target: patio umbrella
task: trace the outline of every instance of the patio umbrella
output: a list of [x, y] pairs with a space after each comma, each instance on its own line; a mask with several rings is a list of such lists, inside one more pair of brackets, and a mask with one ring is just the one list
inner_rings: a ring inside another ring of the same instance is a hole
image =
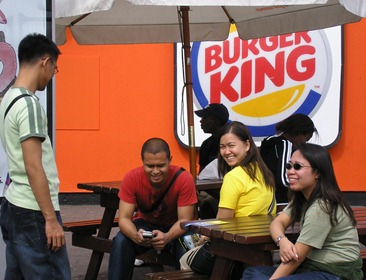
[[348, 8], [360, 14], [365, 5], [360, 0], [238, 0], [137, 0], [55, 0], [56, 6], [56, 44], [63, 44], [65, 40], [65, 29], [69, 26], [77, 44], [122, 44], [145, 43], [166, 43], [181, 42], [184, 50], [185, 82], [187, 102], [187, 110], [189, 146], [190, 171], [194, 177], [196, 173], [196, 156], [194, 138], [194, 122], [192, 84], [190, 57], [190, 43], [197, 41], [224, 41], [228, 36], [231, 24], [235, 24], [239, 37], [244, 40], [294, 32], [319, 29], [359, 21], [360, 17], [349, 11], [342, 4], [348, 3]]

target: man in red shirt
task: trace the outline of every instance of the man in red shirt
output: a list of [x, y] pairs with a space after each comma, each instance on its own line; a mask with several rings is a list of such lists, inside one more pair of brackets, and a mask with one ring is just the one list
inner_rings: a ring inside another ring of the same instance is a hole
[[[195, 184], [191, 174], [177, 166], [171, 165], [171, 158], [169, 146], [162, 138], [151, 138], [142, 145], [141, 155], [143, 166], [133, 169], [125, 175], [119, 194], [120, 199], [119, 212], [119, 226], [120, 230], [114, 239], [110, 255], [108, 279], [132, 279], [135, 257], [152, 248], [159, 250], [168, 250], [176, 257], [177, 263], [184, 251], [179, 252], [179, 243], [178, 238], [187, 233], [179, 227], [181, 222], [194, 219], [195, 207], [197, 200]], [[143, 237], [144, 230], [152, 233], [152, 238]], [[178, 171], [182, 173], [176, 175]]]

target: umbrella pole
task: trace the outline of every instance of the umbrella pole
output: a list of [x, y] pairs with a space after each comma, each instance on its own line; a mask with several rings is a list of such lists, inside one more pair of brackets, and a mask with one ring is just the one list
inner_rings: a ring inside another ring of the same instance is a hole
[[196, 156], [195, 143], [194, 122], [193, 101], [192, 84], [191, 61], [191, 54], [189, 22], [189, 6], [181, 6], [180, 9], [182, 13], [183, 31], [183, 40], [184, 58], [186, 77], [186, 85], [187, 107], [187, 111], [189, 143], [189, 154], [190, 172], [195, 180], [196, 178]]

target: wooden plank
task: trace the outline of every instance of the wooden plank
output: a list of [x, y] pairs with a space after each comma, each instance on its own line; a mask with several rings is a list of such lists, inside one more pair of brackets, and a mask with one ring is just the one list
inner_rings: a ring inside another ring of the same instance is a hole
[[218, 238], [224, 238], [227, 240], [234, 240], [237, 233], [245, 232], [246, 234], [262, 232], [268, 235], [268, 229], [270, 224], [274, 217], [266, 215], [258, 216], [246, 217], [238, 218], [236, 222], [224, 225], [218, 229], [212, 229], [211, 236]]
[[159, 272], [153, 273], [149, 273], [145, 275], [145, 279], [148, 280], [173, 280], [186, 279], [205, 280], [209, 279], [209, 275], [204, 275], [193, 272], [193, 271], [180, 270], [178, 271]]
[[[99, 228], [101, 224], [101, 219], [96, 219], [94, 220], [90, 220], [76, 221], [63, 223], [63, 227], [64, 231], [78, 232], [82, 231], [86, 231], [95, 230]], [[115, 218], [113, 222], [113, 227], [119, 226], [118, 225], [118, 218]]]
[[213, 190], [217, 190], [221, 189], [222, 184], [222, 180], [196, 180], [195, 185], [197, 190], [200, 191]]
[[[220, 239], [215, 239], [211, 242], [210, 249], [213, 254], [232, 260], [243, 262], [252, 265], [273, 265], [272, 255], [270, 251], [265, 250], [265, 244], [260, 245], [256, 244], [248, 245], [241, 244], [240, 246], [234, 242], [228, 242], [224, 240]], [[242, 253], [245, 252], [245, 254]]]
[[204, 235], [218, 238], [222, 238], [223, 232], [227, 232], [231, 230], [234, 230], [242, 226], [253, 227], [257, 226], [264, 227], [268, 227], [270, 223], [273, 219], [273, 217], [269, 215], [260, 215], [262, 216], [241, 217], [237, 218], [221, 219], [219, 220], [227, 221], [228, 223], [202, 227], [199, 228], [198, 232]]
[[110, 253], [110, 250], [112, 245], [112, 241], [111, 239], [94, 236], [89, 236], [76, 234], [72, 234], [72, 245], [75, 246], [99, 252], [108, 253]]

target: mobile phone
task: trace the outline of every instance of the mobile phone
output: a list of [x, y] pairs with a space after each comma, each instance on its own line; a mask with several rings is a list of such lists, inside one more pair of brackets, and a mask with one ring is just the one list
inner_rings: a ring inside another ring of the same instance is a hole
[[143, 231], [142, 234], [143, 237], [146, 238], [153, 238], [154, 236], [152, 232], [150, 231]]

